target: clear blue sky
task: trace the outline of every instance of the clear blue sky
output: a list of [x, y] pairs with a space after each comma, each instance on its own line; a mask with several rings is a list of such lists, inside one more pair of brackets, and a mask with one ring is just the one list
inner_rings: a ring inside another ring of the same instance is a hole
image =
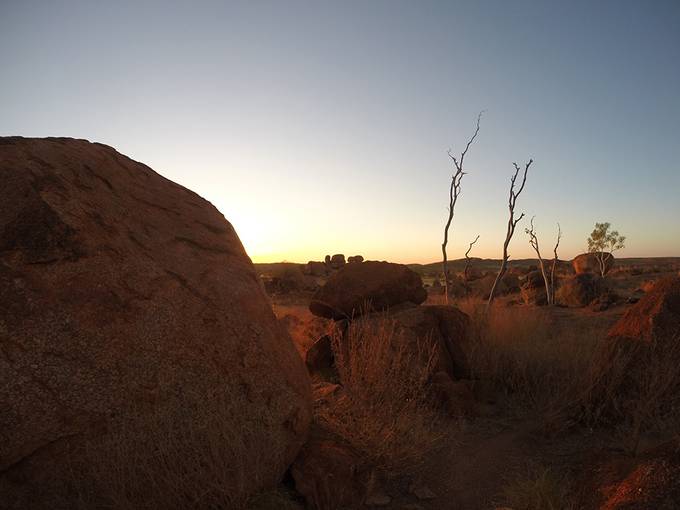
[[[472, 132], [478, 110], [486, 110], [478, 140], [469, 152], [462, 194], [451, 231], [450, 258], [461, 258], [469, 240], [482, 235], [473, 255], [499, 257], [507, 218], [507, 192], [513, 161], [536, 160], [517, 208], [535, 218], [544, 251], [549, 253], [558, 220], [564, 232], [562, 257], [570, 257], [584, 250], [595, 221], [609, 221], [629, 238], [622, 256], [680, 256], [680, 1], [325, 2], [277, 2], [0, 1], [0, 135], [79, 137], [108, 144], [208, 198], [234, 225], [254, 261], [321, 259], [327, 253], [362, 254], [368, 258], [410, 262], [438, 260], [451, 168], [446, 149], [459, 151]], [[523, 228], [519, 228], [510, 250], [514, 259], [532, 255]]]

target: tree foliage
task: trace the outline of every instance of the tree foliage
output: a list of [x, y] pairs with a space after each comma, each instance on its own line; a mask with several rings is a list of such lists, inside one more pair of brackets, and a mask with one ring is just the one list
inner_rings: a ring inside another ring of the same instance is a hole
[[614, 230], [610, 231], [611, 224], [609, 222], [595, 223], [595, 228], [591, 233], [587, 241], [588, 245], [588, 251], [595, 254], [600, 266], [601, 275], [604, 277], [606, 272], [606, 264], [614, 251], [625, 248], [625, 243], [626, 237], [620, 235], [618, 231]]

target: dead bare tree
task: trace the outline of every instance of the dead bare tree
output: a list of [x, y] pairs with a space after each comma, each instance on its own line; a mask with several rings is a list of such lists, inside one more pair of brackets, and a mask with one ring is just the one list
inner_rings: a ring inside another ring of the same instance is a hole
[[469, 254], [473, 246], [478, 240], [480, 237], [480, 235], [477, 235], [475, 239], [469, 244], [469, 248], [468, 249], [465, 253], [465, 257], [466, 261], [464, 269], [464, 278], [466, 282], [469, 280], [468, 271], [469, 271], [470, 263], [470, 259]]
[[451, 178], [449, 198], [448, 217], [444, 229], [444, 237], [442, 245], [443, 267], [445, 291], [445, 303], [448, 304], [449, 290], [449, 277], [447, 265], [447, 251], [448, 237], [449, 229], [453, 219], [455, 206], [461, 191], [461, 182], [464, 175], [464, 159], [471, 145], [479, 133], [481, 117], [483, 112], [480, 112], [477, 119], [476, 128], [474, 133], [467, 143], [465, 149], [462, 151], [459, 160], [455, 157], [449, 148], [448, 155], [453, 162], [455, 170]]
[[550, 282], [552, 301], [550, 304], [555, 305], [555, 290], [554, 277], [558, 260], [558, 249], [562, 235], [561, 227], [559, 223], [557, 223], [558, 229], [558, 233], [556, 243], [553, 250], [554, 254], [554, 258], [553, 258], [550, 276]]
[[504, 276], [507, 269], [508, 253], [508, 247], [514, 233], [516, 227], [519, 222], [524, 216], [523, 212], [516, 220], [514, 216], [516, 203], [517, 199], [523, 190], [525, 186], [528, 170], [533, 162], [531, 158], [525, 166], [521, 184], [515, 192], [516, 181], [521, 169], [517, 164], [513, 162], [515, 169], [515, 173], [511, 178], [511, 182], [508, 205], [509, 209], [509, 218], [507, 226], [506, 238], [503, 247], [503, 256], [500, 268], [489, 295], [487, 304], [487, 308], [491, 306], [498, 284]]
[[539, 265], [543, 278], [546, 290], [546, 299], [548, 304], [552, 304], [553, 300], [552, 291], [546, 271], [544, 261], [540, 253], [539, 242], [534, 226], [534, 220], [535, 216], [532, 216], [530, 223], [530, 228], [525, 228], [525, 232], [529, 235], [529, 242], [536, 253], [539, 261]]

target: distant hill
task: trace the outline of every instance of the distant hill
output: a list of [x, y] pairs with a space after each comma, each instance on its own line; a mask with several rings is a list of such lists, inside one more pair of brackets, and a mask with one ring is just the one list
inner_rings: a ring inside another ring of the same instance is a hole
[[[616, 258], [616, 265], [621, 266], [651, 266], [658, 265], [662, 266], [675, 265], [680, 268], [680, 257], [646, 257], [642, 258]], [[441, 273], [441, 261], [425, 264], [406, 264], [412, 270], [422, 275]], [[500, 263], [500, 259], [491, 259], [471, 258], [471, 265], [485, 271], [492, 271], [498, 269]], [[288, 262], [280, 262], [276, 263], [254, 263], [259, 274], [270, 274], [275, 271], [280, 270], [287, 265], [299, 265], [299, 264]], [[538, 265], [538, 259], [529, 258], [525, 259], [508, 260], [509, 267], [525, 267], [533, 265]], [[463, 271], [465, 264], [465, 258], [448, 261], [451, 270], [456, 271]]]

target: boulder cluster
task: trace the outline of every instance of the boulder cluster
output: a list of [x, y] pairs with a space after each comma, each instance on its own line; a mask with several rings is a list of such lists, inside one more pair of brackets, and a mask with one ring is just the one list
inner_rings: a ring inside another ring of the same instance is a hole
[[[433, 396], [445, 413], [458, 416], [472, 411], [474, 400], [469, 383], [469, 369], [463, 348], [469, 333], [469, 317], [453, 306], [425, 305], [427, 294], [419, 275], [404, 265], [377, 261], [364, 261], [347, 264], [329, 277], [325, 285], [315, 292], [309, 307], [314, 315], [335, 321], [337, 333], [332, 340], [328, 335], [322, 336], [306, 353], [306, 363], [314, 384], [313, 397], [314, 407], [340, 405], [345, 397], [345, 391], [337, 377], [335, 349], [345, 353], [351, 349], [350, 338], [361, 338], [361, 342], [380, 342], [379, 336], [370, 334], [356, 335], [357, 331], [378, 331], [387, 320], [394, 344], [415, 353], [436, 352], [436, 361], [429, 369], [429, 383]], [[346, 442], [324, 429], [323, 424], [314, 424], [309, 442], [291, 468], [297, 490], [310, 501], [320, 492], [349, 507], [362, 499], [385, 500], [385, 495], [367, 494], [360, 456]], [[420, 356], [411, 357], [412, 362], [426, 367], [430, 361]], [[344, 475], [328, 477], [330, 472]]]
[[303, 268], [303, 272], [308, 275], [320, 277], [329, 275], [345, 266], [346, 264], [361, 263], [364, 259], [362, 255], [349, 256], [346, 260], [344, 254], [335, 254], [333, 255], [326, 255], [324, 261], [309, 261]]

